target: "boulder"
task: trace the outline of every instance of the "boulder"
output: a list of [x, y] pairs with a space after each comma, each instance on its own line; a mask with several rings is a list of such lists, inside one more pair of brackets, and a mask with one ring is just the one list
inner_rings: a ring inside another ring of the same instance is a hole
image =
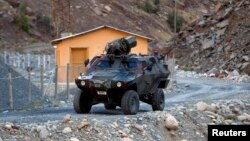
[[201, 111], [204, 111], [208, 109], [209, 105], [207, 103], [200, 101], [202, 102], [198, 102], [196, 105], [196, 108]]
[[45, 126], [38, 126], [37, 129], [36, 129], [39, 135], [39, 137], [43, 139], [48, 137], [49, 136], [49, 132]]
[[134, 124], [133, 127], [137, 130], [141, 132], [145, 131], [144, 130], [143, 126], [138, 124]]
[[86, 127], [90, 125], [90, 123], [86, 120], [85, 119], [76, 127], [79, 129], [85, 128]]
[[62, 132], [66, 134], [69, 133], [73, 132], [71, 131], [73, 130], [69, 127], [65, 127]]
[[211, 76], [209, 75], [214, 74], [215, 77], [218, 77], [220, 73], [220, 72], [217, 68], [213, 68], [206, 73], [211, 77]]
[[242, 57], [243, 61], [249, 62], [248, 61], [250, 60], [249, 57], [250, 56], [245, 55], [243, 56]]
[[65, 115], [65, 116], [63, 120], [63, 123], [69, 123], [71, 120], [71, 116], [72, 115], [69, 114]]
[[165, 123], [165, 127], [169, 130], [177, 130], [178, 128], [178, 121], [175, 119], [176, 118], [169, 114], [167, 115], [166, 116]]

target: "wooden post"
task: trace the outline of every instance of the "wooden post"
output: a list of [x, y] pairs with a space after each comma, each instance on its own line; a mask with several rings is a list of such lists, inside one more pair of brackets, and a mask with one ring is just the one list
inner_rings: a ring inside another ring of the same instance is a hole
[[8, 74], [9, 84], [9, 98], [10, 108], [13, 109], [14, 109], [13, 104], [13, 95], [12, 82], [12, 76], [11, 71], [10, 69]]
[[32, 68], [31, 67], [27, 67], [28, 77], [29, 83], [28, 96], [28, 100], [30, 103], [32, 99], [31, 86], [31, 74]]
[[66, 83], [67, 87], [67, 99], [69, 99], [69, 64], [67, 64], [67, 71], [66, 69], [67, 73], [65, 74], [67, 74], [66, 79], [67, 77], [67, 85]]
[[56, 65], [55, 68], [55, 94], [54, 96], [56, 99], [57, 95], [58, 81], [58, 65]]
[[41, 93], [43, 97], [44, 95], [44, 68], [42, 64], [41, 66]]

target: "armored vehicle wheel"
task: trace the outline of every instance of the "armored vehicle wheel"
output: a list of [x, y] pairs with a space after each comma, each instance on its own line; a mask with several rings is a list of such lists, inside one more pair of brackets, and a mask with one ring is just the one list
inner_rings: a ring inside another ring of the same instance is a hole
[[112, 104], [108, 104], [106, 103], [104, 104], [105, 108], [105, 109], [109, 110], [113, 110], [116, 109], [116, 105]]
[[76, 113], [89, 113], [91, 109], [92, 105], [92, 100], [90, 96], [85, 92], [87, 91], [82, 91], [80, 89], [74, 97], [74, 99], [73, 103], [74, 109]]
[[138, 92], [132, 91], [134, 90], [130, 90], [126, 92], [125, 93], [122, 98], [121, 103], [121, 107], [123, 111], [124, 114], [127, 115], [134, 115], [138, 112], [139, 108], [139, 97], [137, 93]]
[[165, 98], [164, 93], [162, 89], [159, 89], [153, 94], [152, 99], [152, 109], [155, 111], [162, 111], [164, 109], [165, 105]]

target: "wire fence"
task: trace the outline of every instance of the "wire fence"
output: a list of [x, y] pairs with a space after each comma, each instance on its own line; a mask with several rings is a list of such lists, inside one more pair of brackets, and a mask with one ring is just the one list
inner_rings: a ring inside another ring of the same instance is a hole
[[27, 66], [26, 69], [13, 67], [6, 64], [0, 60], [0, 111], [13, 110], [24, 110], [38, 108], [43, 108], [49, 106], [59, 106], [54, 104], [59, 101], [63, 101], [67, 102], [72, 100], [73, 94], [76, 93], [77, 89], [76, 85], [74, 83], [74, 79], [78, 76], [80, 72], [84, 72], [85, 68], [83, 64], [78, 65], [56, 66], [50, 66], [54, 69], [47, 69], [41, 63], [40, 67], [35, 67]]

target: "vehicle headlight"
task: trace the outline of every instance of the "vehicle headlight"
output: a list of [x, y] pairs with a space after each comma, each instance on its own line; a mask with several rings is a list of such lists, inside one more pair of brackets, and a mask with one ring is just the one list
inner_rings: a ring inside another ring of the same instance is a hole
[[84, 86], [85, 86], [86, 82], [85, 84], [85, 81], [81, 81], [81, 85]]
[[121, 82], [117, 82], [117, 87], [121, 87], [122, 85], [122, 83]]

